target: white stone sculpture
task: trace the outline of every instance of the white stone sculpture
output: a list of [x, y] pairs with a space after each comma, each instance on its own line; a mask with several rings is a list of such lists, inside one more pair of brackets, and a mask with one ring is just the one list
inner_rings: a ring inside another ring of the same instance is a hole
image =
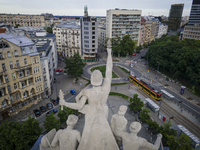
[[139, 150], [140, 147], [147, 149], [154, 150], [158, 150], [161, 141], [162, 135], [160, 134], [157, 135], [157, 139], [155, 143], [154, 144], [154, 145], [146, 141], [148, 140], [145, 139], [137, 136], [137, 134], [141, 129], [141, 124], [138, 122], [132, 122], [129, 128], [131, 133], [126, 132], [122, 131], [116, 131], [118, 132], [117, 134], [121, 136], [123, 145], [123, 150]]
[[[94, 86], [90, 89], [85, 89], [79, 93], [76, 97], [76, 102], [78, 103], [71, 103], [65, 102], [62, 98], [59, 103], [61, 106], [64, 105], [67, 107], [78, 110], [82, 113], [85, 114], [85, 123], [80, 143], [78, 147], [78, 150], [119, 150], [118, 146], [112, 133], [111, 129], [107, 120], [108, 114], [108, 112], [107, 99], [111, 88], [112, 72], [113, 63], [112, 65], [111, 47], [111, 43], [109, 39], [107, 49], [108, 54], [106, 70], [106, 77], [102, 85], [103, 78], [101, 72], [98, 70], [93, 71], [92, 75], [91, 76], [91, 84]], [[86, 100], [88, 100], [88, 104], [86, 106]]]
[[52, 129], [52, 130], [47, 133], [47, 134], [42, 137], [40, 146], [40, 150], [59, 150], [60, 148], [58, 144], [57, 146], [53, 148], [51, 145], [51, 143], [53, 139], [56, 134], [56, 129]]
[[114, 114], [111, 119], [111, 128], [114, 135], [116, 139], [117, 143], [119, 147], [120, 148], [122, 144], [122, 140], [121, 136], [117, 134], [119, 132], [117, 131], [122, 131], [126, 132], [127, 130], [127, 120], [124, 116], [127, 110], [127, 106], [123, 105], [121, 105], [119, 109], [118, 114]]
[[67, 126], [67, 128], [63, 130], [58, 130], [54, 138], [51, 143], [52, 148], [53, 147], [57, 147], [59, 144], [60, 150], [76, 150], [79, 142], [80, 142], [81, 138], [81, 135], [79, 131], [75, 130], [73, 130], [73, 129], [76, 124], [78, 120], [78, 117], [74, 115], [69, 115], [67, 121], [66, 120]]

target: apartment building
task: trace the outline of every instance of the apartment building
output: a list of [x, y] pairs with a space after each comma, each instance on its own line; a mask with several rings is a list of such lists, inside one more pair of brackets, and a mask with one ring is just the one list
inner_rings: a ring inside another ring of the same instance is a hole
[[98, 23], [96, 18], [94, 17], [88, 16], [87, 6], [85, 6], [84, 17], [80, 19], [81, 29], [81, 40], [82, 44], [81, 51], [82, 49], [81, 53], [84, 59], [87, 60], [95, 60], [96, 58], [97, 53], [98, 49]]
[[139, 42], [138, 40], [139, 45], [143, 45], [145, 42], [145, 29], [146, 21], [142, 16], [141, 18], [141, 22], [139, 36]]
[[160, 22], [159, 25], [158, 34], [156, 38], [160, 38], [163, 36], [161, 35], [167, 34], [168, 29], [168, 25]]
[[28, 26], [43, 27], [45, 26], [45, 20], [43, 15], [32, 15], [16, 14], [0, 14], [0, 22], [7, 23], [9, 25], [14, 26], [18, 25], [23, 26]]
[[105, 47], [106, 45], [105, 46], [106, 42], [105, 44], [106, 38], [106, 25], [100, 24], [98, 27], [98, 42], [99, 46]]
[[0, 72], [0, 120], [3, 120], [11, 115], [16, 114], [20, 111], [24, 110], [29, 107], [35, 103], [38, 103], [38, 101], [42, 100], [42, 95], [44, 91], [43, 81], [41, 68], [40, 57], [39, 53], [37, 51], [35, 43], [25, 36], [23, 32], [19, 32], [13, 31], [12, 32], [6, 31], [6, 33], [0, 33], [0, 65], [1, 63]]
[[111, 38], [118, 36], [118, 37], [122, 37], [126, 35], [126, 34], [130, 34], [130, 37], [138, 43], [139, 39], [139, 35], [141, 16], [141, 10], [135, 10], [121, 9], [117, 9], [117, 8], [113, 10], [107, 10], [106, 23], [106, 37]]
[[183, 34], [183, 39], [187, 39], [185, 38], [191, 39], [200, 40], [200, 1], [198, 0], [193, 0], [192, 5], [192, 6], [189, 19], [188, 25], [185, 26]]
[[81, 30], [80, 26], [79, 26], [72, 22], [71, 23], [62, 21], [63, 22], [53, 27], [53, 34], [55, 34], [56, 35], [57, 51], [59, 55], [62, 55], [66, 57], [70, 57], [74, 55], [75, 53], [79, 53], [80, 56], [81, 54]]

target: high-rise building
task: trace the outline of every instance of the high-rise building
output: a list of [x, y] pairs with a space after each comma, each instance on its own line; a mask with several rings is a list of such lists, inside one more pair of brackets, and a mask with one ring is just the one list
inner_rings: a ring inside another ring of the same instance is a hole
[[88, 59], [92, 60], [96, 59], [96, 56], [98, 48], [98, 23], [96, 18], [94, 17], [88, 16], [87, 6], [85, 6], [84, 9], [84, 17], [80, 19], [81, 29], [81, 39], [82, 43], [81, 48], [82, 52], [80, 53], [82, 54], [84, 59], [88, 60]]
[[182, 15], [184, 4], [175, 4], [171, 5], [171, 8], [169, 14], [168, 29], [169, 30], [174, 30], [174, 31], [180, 28], [180, 26]]
[[129, 34], [132, 39], [133, 40], [137, 41], [137, 44], [139, 39], [139, 35], [141, 16], [141, 10], [138, 10], [118, 9], [117, 8], [113, 10], [107, 10], [106, 23], [106, 37], [110, 38], [117, 37], [122, 37], [126, 35], [127, 34]]
[[0, 60], [1, 64], [0, 71], [0, 120], [3, 120], [11, 115], [17, 114], [19, 112], [29, 107], [35, 103], [38, 103], [38, 101], [42, 100], [42, 97], [44, 90], [42, 72], [41, 70], [40, 55], [37, 50], [34, 42], [26, 36], [25, 37], [23, 32], [17, 32], [12, 29], [12, 32], [6, 31], [6, 33], [0, 33]]
[[15, 14], [0, 14], [0, 22], [7, 23], [8, 25], [15, 26], [19, 25], [20, 26], [28, 26], [43, 27], [45, 26], [45, 20], [43, 15], [31, 15]]
[[191, 11], [189, 19], [188, 25], [185, 26], [183, 34], [183, 39], [187, 39], [186, 38], [190, 39], [194, 39], [199, 40], [200, 38], [200, 1], [198, 0], [193, 0]]

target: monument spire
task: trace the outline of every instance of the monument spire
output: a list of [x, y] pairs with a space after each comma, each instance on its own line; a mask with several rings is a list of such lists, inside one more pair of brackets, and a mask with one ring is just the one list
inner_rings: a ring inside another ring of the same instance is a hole
[[88, 15], [88, 11], [87, 6], [88, 5], [84, 6], [84, 17], [87, 17]]

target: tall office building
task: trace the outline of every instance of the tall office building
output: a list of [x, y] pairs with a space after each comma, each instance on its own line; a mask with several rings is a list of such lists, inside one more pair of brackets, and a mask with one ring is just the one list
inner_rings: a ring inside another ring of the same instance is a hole
[[106, 37], [111, 38], [118, 36], [118, 37], [122, 37], [126, 35], [126, 34], [130, 34], [130, 38], [131, 36], [132, 40], [134, 40], [138, 42], [139, 38], [139, 34], [141, 17], [141, 10], [135, 10], [121, 9], [117, 9], [117, 8], [113, 10], [107, 10], [106, 23]]
[[171, 6], [170, 12], [169, 14], [168, 29], [169, 30], [174, 30], [174, 31], [178, 29], [179, 29], [181, 21], [182, 15], [184, 4], [174, 4], [172, 5]]
[[88, 12], [87, 7], [86, 5], [84, 8], [84, 16], [85, 17], [81, 18], [80, 24], [81, 22], [81, 39], [82, 43], [81, 47], [83, 58], [87, 60], [92, 60], [96, 59], [96, 56], [98, 48], [98, 23], [96, 18], [94, 17], [88, 16]]
[[183, 34], [183, 39], [187, 39], [186, 38], [190, 39], [194, 39], [199, 40], [200, 38], [200, 0], [193, 0], [191, 11], [188, 24], [189, 25], [185, 26]]

